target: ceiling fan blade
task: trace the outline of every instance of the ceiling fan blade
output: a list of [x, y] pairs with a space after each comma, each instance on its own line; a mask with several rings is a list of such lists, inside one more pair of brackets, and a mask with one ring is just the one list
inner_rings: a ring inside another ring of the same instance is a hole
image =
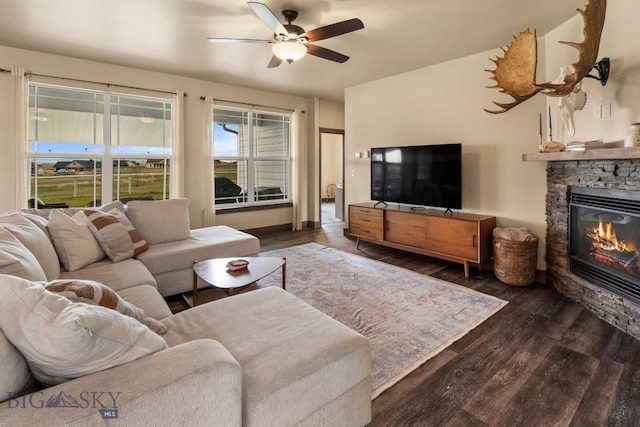
[[307, 41], [313, 42], [337, 36], [358, 30], [363, 29], [365, 24], [359, 19], [355, 18], [353, 19], [344, 21], [310, 30], [303, 35], [309, 40]]
[[307, 48], [307, 53], [314, 56], [329, 60], [340, 63], [346, 62], [350, 58], [347, 56], [339, 53], [335, 51], [311, 44], [305, 43], [305, 45]]
[[248, 4], [256, 15], [260, 19], [277, 35], [282, 34], [288, 34], [287, 30], [286, 30], [282, 24], [275, 15], [265, 4], [257, 2], [248, 2]]
[[228, 38], [207, 38], [208, 41], [212, 43], [237, 43], [235, 42], [244, 43], [273, 43], [273, 40], [253, 39], [248, 39]]
[[275, 55], [273, 55], [268, 65], [268, 68], [276, 68], [284, 61]]

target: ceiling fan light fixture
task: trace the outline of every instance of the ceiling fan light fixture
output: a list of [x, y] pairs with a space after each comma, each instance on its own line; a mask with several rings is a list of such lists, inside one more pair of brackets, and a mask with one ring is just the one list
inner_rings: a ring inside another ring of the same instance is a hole
[[284, 41], [273, 44], [272, 49], [274, 55], [281, 59], [290, 63], [302, 58], [307, 52], [307, 47], [295, 40], [291, 40], [289, 41]]

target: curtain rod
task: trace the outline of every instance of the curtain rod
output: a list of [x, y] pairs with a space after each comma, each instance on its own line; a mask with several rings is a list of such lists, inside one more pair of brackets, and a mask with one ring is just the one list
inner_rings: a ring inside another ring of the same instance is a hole
[[[283, 111], [294, 112], [295, 110], [284, 108], [259, 104], [242, 102], [237, 101], [220, 99], [215, 99], [214, 97], [213, 101], [224, 102], [235, 104], [244, 105], [255, 107], [262, 107], [266, 108], [282, 110]], [[205, 95], [200, 97], [201, 101], [206, 99]], [[304, 114], [304, 111], [301, 112]]]
[[[173, 92], [169, 91], [154, 89], [139, 87], [103, 82], [64, 77], [41, 74], [29, 72], [25, 72], [25, 74], [37, 77], [41, 77], [58, 79], [62, 80], [79, 82], [84, 83], [96, 84], [103, 85], [108, 87], [114, 87], [130, 89], [147, 91], [168, 94], [177, 94], [177, 92]], [[0, 68], [0, 72], [11, 72], [11, 70], [4, 69]], [[183, 96], [188, 96], [185, 92]]]

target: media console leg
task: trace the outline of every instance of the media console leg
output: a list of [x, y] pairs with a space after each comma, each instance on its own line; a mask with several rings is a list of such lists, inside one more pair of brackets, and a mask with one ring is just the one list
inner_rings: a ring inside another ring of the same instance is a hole
[[469, 276], [469, 263], [468, 261], [464, 261], [464, 272], [465, 278], [468, 278]]
[[286, 257], [283, 257], [282, 272], [282, 289], [285, 290], [286, 290]]
[[358, 235], [356, 242], [356, 250], [360, 249], [359, 248], [360, 242], [360, 238]]

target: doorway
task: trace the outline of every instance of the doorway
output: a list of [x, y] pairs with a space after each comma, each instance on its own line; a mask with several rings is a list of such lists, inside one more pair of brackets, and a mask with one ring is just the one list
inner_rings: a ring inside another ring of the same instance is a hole
[[320, 129], [320, 164], [319, 168], [320, 196], [320, 221], [321, 225], [333, 223], [339, 223], [343, 222], [344, 216], [344, 130]]

